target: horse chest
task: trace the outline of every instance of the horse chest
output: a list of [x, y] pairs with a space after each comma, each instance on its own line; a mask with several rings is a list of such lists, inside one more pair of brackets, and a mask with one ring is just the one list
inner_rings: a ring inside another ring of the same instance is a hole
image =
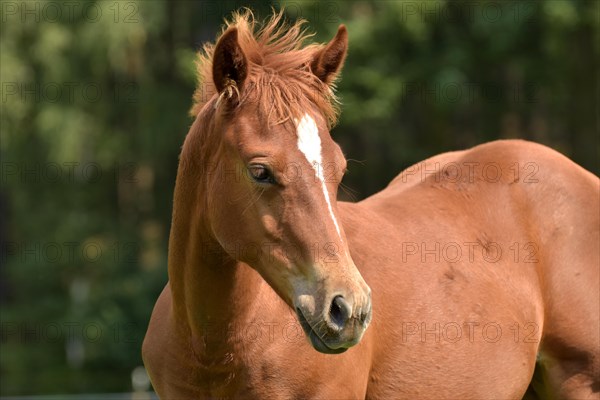
[[241, 349], [233, 346], [224, 351], [216, 353], [204, 352], [196, 355], [197, 363], [196, 372], [198, 386], [203, 388], [212, 397], [231, 397], [242, 396], [248, 398], [261, 398], [265, 393], [270, 391], [270, 382], [277, 381], [277, 375], [272, 363], [260, 350], [257, 345], [250, 349], [246, 348]]
[[240, 372], [239, 374], [240, 367], [235, 362], [234, 353], [227, 352], [218, 356], [211, 356], [201, 355], [197, 357], [198, 361], [197, 370], [201, 386], [213, 390], [222, 390], [235, 384], [236, 378], [239, 378]]

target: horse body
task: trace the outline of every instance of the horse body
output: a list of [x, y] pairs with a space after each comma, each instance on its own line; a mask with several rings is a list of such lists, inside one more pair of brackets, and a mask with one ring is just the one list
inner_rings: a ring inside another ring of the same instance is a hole
[[[489, 143], [469, 151], [443, 154], [402, 173], [383, 191], [359, 203], [340, 203], [341, 215], [356, 265], [373, 290], [374, 318], [361, 343], [340, 356], [316, 353], [294, 330], [292, 311], [253, 269], [242, 263], [231, 266], [242, 285], [229, 294], [238, 301], [231, 303], [222, 291], [223, 310], [240, 306], [246, 313], [237, 313], [227, 339], [227, 329], [216, 324], [209, 327], [211, 339], [220, 344], [214, 352], [193, 341], [188, 327], [176, 325], [169, 312], [171, 305], [170, 287], [165, 288], [150, 328], [163, 333], [165, 342], [157, 343], [158, 354], [150, 355], [149, 364], [162, 366], [152, 380], [164, 398], [235, 397], [284, 398], [521, 398], [530, 382], [538, 352], [550, 365], [548, 379], [552, 392], [561, 392], [565, 398], [593, 398], [598, 370], [598, 303], [592, 300], [599, 287], [598, 264], [598, 179], [544, 146], [518, 141]], [[482, 178], [482, 170], [462, 171], [460, 183], [438, 170], [424, 179], [420, 169], [435, 171], [437, 165], [484, 165], [496, 162], [507, 177], [491, 182]], [[535, 163], [540, 171], [529, 183], [515, 177], [511, 166]], [[162, 388], [163, 381], [183, 383]], [[493, 243], [502, 253], [484, 247]], [[442, 248], [462, 249], [461, 255]], [[219, 286], [221, 276], [209, 284]]]
[[[277, 125], [276, 134], [262, 135], [257, 147], [253, 138], [265, 123], [256, 104], [241, 103], [223, 117], [218, 108], [245, 88], [247, 45], [245, 54], [236, 46], [237, 32], [231, 28], [222, 35], [213, 57], [218, 60], [220, 51], [230, 54], [212, 65], [229, 72], [223, 77], [212, 71], [221, 96], [202, 107], [184, 145], [177, 178], [169, 253], [169, 283], [157, 301], [143, 346], [143, 356], [154, 387], [161, 398], [328, 398], [520, 399], [528, 389], [537, 364], [542, 366], [542, 384], [534, 389], [539, 396], [545, 389], [561, 398], [597, 398], [600, 390], [599, 266], [600, 188], [598, 178], [547, 147], [521, 141], [500, 141], [434, 157], [405, 170], [382, 191], [358, 203], [330, 202], [328, 195], [338, 188], [318, 170], [310, 146], [320, 145], [318, 156], [343, 162], [335, 144], [326, 132], [324, 120], [316, 110], [293, 123]], [[330, 83], [329, 72], [337, 72], [345, 54], [344, 31], [341, 27], [334, 41], [316, 53], [311, 69], [325, 85]], [[230, 173], [236, 165], [250, 169], [254, 181], [216, 179], [214, 170], [201, 168], [208, 159]], [[302, 165], [301, 179], [281, 185], [281, 165]], [[286, 252], [287, 242], [295, 242], [298, 252]], [[256, 157], [269, 159], [254, 172]], [[235, 81], [233, 90], [219, 82]]]

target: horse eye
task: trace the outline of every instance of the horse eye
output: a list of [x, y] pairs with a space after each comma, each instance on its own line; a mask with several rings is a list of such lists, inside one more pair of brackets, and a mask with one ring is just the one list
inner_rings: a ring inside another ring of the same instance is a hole
[[255, 181], [259, 183], [268, 183], [270, 184], [275, 183], [274, 177], [267, 167], [263, 165], [251, 165], [249, 169], [250, 174]]

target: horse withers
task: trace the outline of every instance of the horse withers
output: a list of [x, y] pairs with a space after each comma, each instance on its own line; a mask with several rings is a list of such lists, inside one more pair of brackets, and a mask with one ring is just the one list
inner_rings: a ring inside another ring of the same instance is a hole
[[279, 13], [260, 26], [246, 11], [228, 23], [215, 45], [206, 45], [198, 63], [200, 82], [192, 111], [195, 119], [182, 148], [175, 190], [168, 265], [169, 281], [156, 303], [143, 346], [143, 358], [155, 389], [162, 399], [243, 398], [519, 399], [526, 395], [576, 399], [598, 398], [600, 390], [600, 262], [599, 257], [600, 179], [549, 148], [524, 141], [500, 141], [433, 157], [405, 170], [382, 191], [358, 203], [336, 202], [337, 190], [346, 168], [346, 159], [328, 132], [338, 117], [333, 85], [344, 61], [348, 40], [344, 25], [327, 45], [302, 45], [306, 38], [301, 23], [285, 26]]

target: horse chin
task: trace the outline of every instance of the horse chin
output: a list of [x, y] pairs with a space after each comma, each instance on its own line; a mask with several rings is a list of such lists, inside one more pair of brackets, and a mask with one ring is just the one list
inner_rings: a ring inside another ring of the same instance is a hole
[[318, 337], [315, 332], [311, 330], [308, 334], [309, 339], [314, 349], [322, 353], [327, 354], [339, 354], [343, 353], [349, 349], [342, 347], [335, 349], [331, 348], [327, 346], [323, 340]]
[[298, 308], [296, 312], [301, 325], [305, 333], [308, 337], [314, 349], [322, 353], [327, 354], [341, 354], [349, 349], [344, 347], [336, 348], [332, 348], [327, 345], [316, 333], [312, 328], [302, 313]]

